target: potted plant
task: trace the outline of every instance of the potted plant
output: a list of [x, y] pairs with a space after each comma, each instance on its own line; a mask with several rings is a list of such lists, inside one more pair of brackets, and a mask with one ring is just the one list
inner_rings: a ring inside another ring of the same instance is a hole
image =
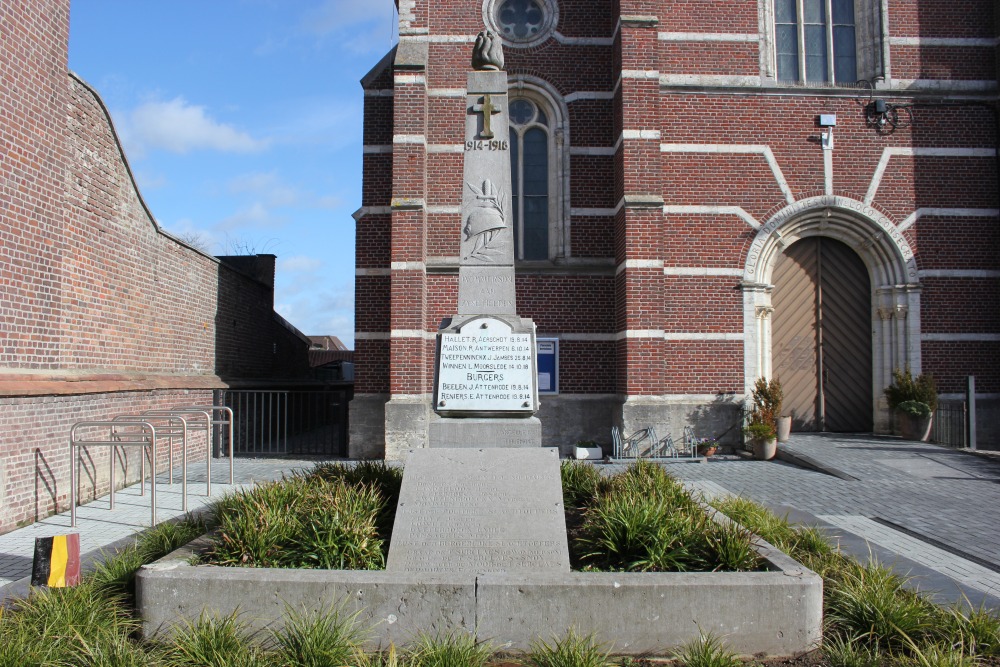
[[697, 452], [699, 456], [708, 457], [715, 455], [718, 449], [718, 441], [713, 438], [706, 438], [697, 444]]
[[773, 425], [762, 420], [758, 415], [753, 415], [751, 420], [744, 429], [745, 434], [752, 446], [754, 458], [760, 460], [771, 460], [776, 454], [777, 445], [776, 432]]
[[774, 457], [776, 449], [778, 422], [783, 400], [783, 392], [780, 382], [777, 378], [768, 379], [761, 377], [756, 380], [751, 395], [753, 402], [751, 413], [745, 433], [753, 446], [755, 457], [766, 460]]
[[900, 434], [904, 439], [926, 441], [930, 438], [933, 414], [937, 407], [937, 390], [933, 377], [927, 374], [921, 374], [914, 377], [909, 368], [904, 370], [896, 369], [893, 373], [893, 381], [884, 391], [890, 409], [894, 411]]

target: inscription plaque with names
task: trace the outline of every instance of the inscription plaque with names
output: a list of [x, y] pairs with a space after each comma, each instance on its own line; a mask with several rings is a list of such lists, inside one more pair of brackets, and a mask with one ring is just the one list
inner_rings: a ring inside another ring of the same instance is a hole
[[403, 572], [453, 572], [476, 573], [525, 572], [570, 572], [558, 453], [555, 448], [511, 450], [488, 448], [484, 449], [420, 449], [411, 451], [405, 464], [405, 474], [398, 504], [386, 571]]
[[440, 334], [440, 341], [437, 390], [435, 408], [439, 414], [460, 413], [532, 413], [537, 408], [536, 377], [533, 332], [515, 332], [509, 324], [498, 318], [485, 316], [472, 319], [453, 332], [445, 331]]

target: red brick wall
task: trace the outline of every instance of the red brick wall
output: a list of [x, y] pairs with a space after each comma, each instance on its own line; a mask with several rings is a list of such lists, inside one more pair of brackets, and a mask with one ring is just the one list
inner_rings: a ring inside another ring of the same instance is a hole
[[[560, 1], [559, 35], [533, 48], [505, 48], [508, 76], [537, 76], [566, 100], [569, 159], [570, 260], [542, 271], [533, 266], [518, 267], [518, 313], [533, 318], [544, 334], [577, 334], [561, 342], [560, 379], [563, 393], [682, 394], [742, 393], [744, 385], [744, 341], [730, 338], [744, 332], [744, 307], [740, 273], [757, 230], [735, 214], [663, 213], [647, 198], [659, 196], [667, 206], [739, 207], [760, 224], [789, 203], [764, 151], [771, 153], [794, 201], [825, 193], [826, 181], [817, 115], [836, 113], [833, 194], [864, 201], [887, 149], [895, 149], [871, 204], [898, 225], [919, 209], [997, 209], [996, 112], [990, 95], [951, 94], [945, 82], [932, 92], [900, 88], [878, 93], [894, 104], [913, 104], [913, 126], [879, 134], [864, 121], [868, 93], [851, 89], [772, 89], [669, 85], [633, 73], [654, 70], [662, 75], [761, 75], [759, 42], [659, 39], [659, 32], [755, 35], [759, 31], [757, 2], [693, 0]], [[976, 373], [982, 392], [1000, 392], [996, 343], [964, 340], [935, 343], [934, 334], [1000, 335], [995, 309], [976, 308], [1000, 297], [1000, 227], [996, 217], [925, 212], [905, 234], [921, 271], [986, 271], [984, 275], [922, 276], [923, 369], [941, 377], [942, 391], [957, 391], [962, 375]], [[442, 317], [453, 314], [457, 279], [453, 269], [437, 266], [424, 281], [393, 271], [390, 313], [382, 310], [390, 292], [386, 278], [358, 276], [359, 330], [386, 335], [401, 322], [433, 332]], [[462, 155], [397, 148], [396, 156], [366, 155], [364, 205], [386, 207], [394, 196], [425, 198], [430, 206], [454, 206], [461, 200]], [[423, 216], [423, 238], [414, 227], [415, 214], [388, 216], [372, 212], [359, 223], [358, 267], [389, 269], [390, 249], [411, 248], [410, 261], [458, 260], [458, 214], [435, 212]], [[990, 38], [996, 35], [996, 7], [990, 0], [890, 2], [890, 36], [904, 38]], [[426, 89], [464, 89], [470, 50], [468, 41], [433, 40], [434, 36], [472, 36], [481, 29], [481, 3], [417, 2], [431, 29]], [[997, 79], [996, 48], [911, 42], [890, 45], [893, 78], [955, 80], [959, 86]], [[396, 86], [396, 98], [366, 96], [366, 122], [379, 125], [395, 113], [399, 133], [424, 133], [429, 144], [461, 143], [461, 98], [429, 95], [417, 114], [393, 112], [392, 104], [413, 105], [424, 98]], [[357, 371], [371, 389], [430, 387], [433, 367], [420, 344], [399, 342], [425, 371], [423, 379], [387, 371], [388, 340], [368, 340]], [[388, 145], [394, 130], [380, 126], [366, 128], [366, 143]], [[738, 151], [661, 150], [661, 145], [742, 146]], [[907, 150], [976, 149], [977, 155], [910, 155]], [[390, 69], [369, 89], [392, 88]], [[421, 319], [400, 309], [423, 308]], [[645, 206], [622, 203], [646, 196]], [[604, 43], [583, 43], [573, 38], [597, 38]], [[636, 139], [639, 130], [660, 136]], [[654, 332], [628, 338], [624, 331]], [[414, 159], [413, 169], [397, 162]]]

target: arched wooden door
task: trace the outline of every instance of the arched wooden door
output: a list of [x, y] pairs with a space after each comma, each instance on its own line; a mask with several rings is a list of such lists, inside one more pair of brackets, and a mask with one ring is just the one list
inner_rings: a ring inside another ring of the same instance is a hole
[[859, 256], [844, 243], [824, 237], [811, 237], [794, 243], [778, 258], [773, 272], [772, 361], [775, 376], [781, 380], [785, 395], [783, 412], [793, 414], [793, 430], [800, 431], [869, 432], [873, 429], [871, 289], [868, 271]]

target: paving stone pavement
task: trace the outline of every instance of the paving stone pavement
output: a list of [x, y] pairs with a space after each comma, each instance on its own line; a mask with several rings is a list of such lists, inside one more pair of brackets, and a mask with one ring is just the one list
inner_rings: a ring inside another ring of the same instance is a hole
[[808, 469], [783, 461], [711, 461], [706, 464], [670, 466], [673, 474], [710, 494], [725, 492], [746, 496], [778, 510], [791, 512], [793, 520], [819, 525], [856, 555], [867, 553], [913, 577], [920, 589], [938, 591], [937, 600], [948, 601], [968, 597], [970, 602], [1000, 610], [1000, 461], [981, 458], [962, 451], [886, 437], [827, 434], [794, 434], [789, 442], [779, 446], [787, 454], [829, 472]]
[[[25, 527], [0, 536], [0, 599], [22, 596], [26, 591], [31, 572], [35, 538], [74, 533], [80, 534], [82, 560], [86, 563], [99, 559], [103, 551], [110, 551], [150, 525], [149, 484], [147, 480], [145, 496], [140, 494], [140, 485], [135, 484], [115, 493], [115, 509], [110, 510], [107, 495], [77, 508], [77, 528], [72, 528], [69, 511], [48, 517]], [[278, 479], [294, 471], [311, 468], [315, 460], [280, 458], [236, 458], [234, 469], [234, 485], [230, 487], [228, 461], [214, 459], [212, 469], [211, 497], [205, 495], [206, 471], [202, 465], [188, 466], [188, 512], [195, 512], [236, 489], [247, 487], [259, 482]], [[183, 515], [179, 468], [173, 485], [169, 485], [166, 473], [157, 476], [157, 522], [163, 522]]]

